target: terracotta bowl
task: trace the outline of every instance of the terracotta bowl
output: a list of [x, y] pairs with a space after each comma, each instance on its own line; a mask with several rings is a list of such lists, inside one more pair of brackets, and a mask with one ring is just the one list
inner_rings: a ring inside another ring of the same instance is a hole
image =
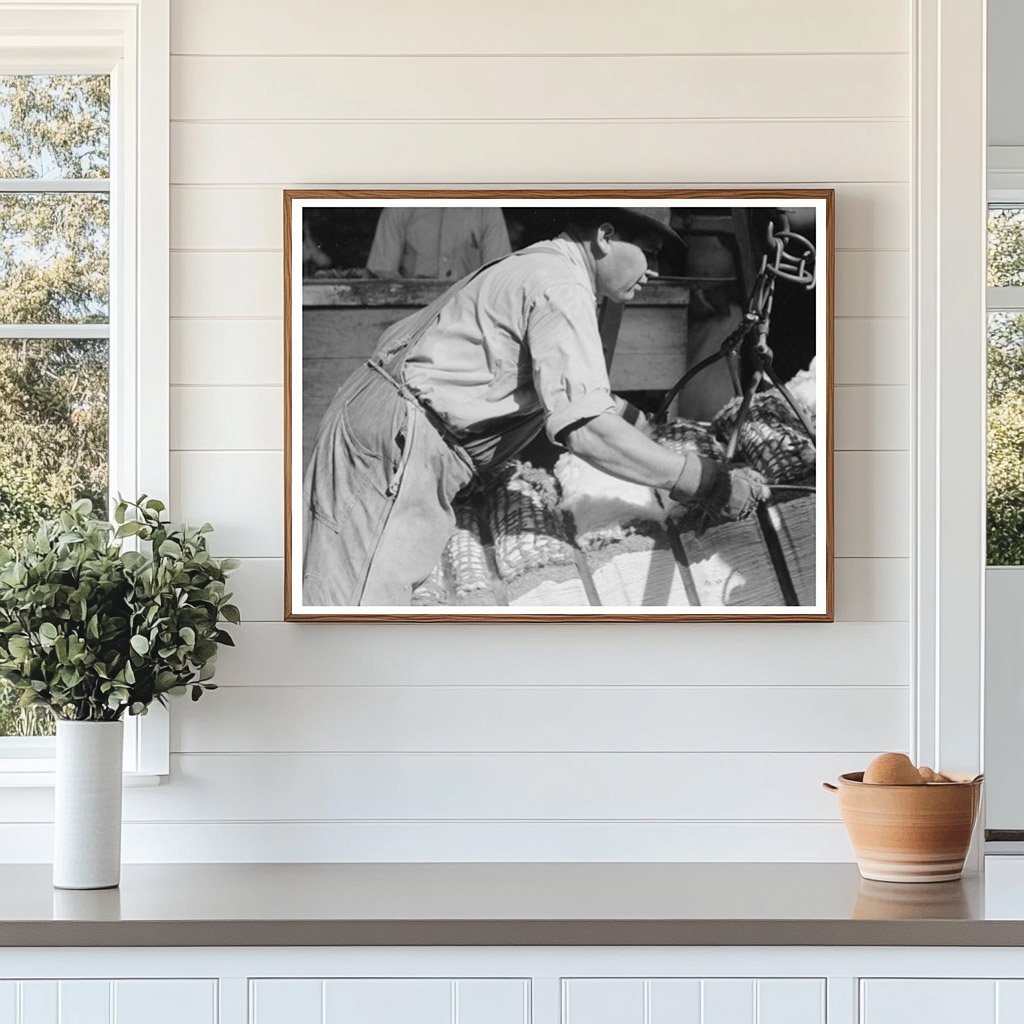
[[838, 787], [824, 782], [824, 788], [839, 794], [840, 811], [852, 843], [860, 872], [864, 878], [878, 881], [923, 883], [956, 880], [961, 876], [980, 805], [982, 776], [958, 776], [958, 781], [917, 785], [880, 785], [863, 783], [863, 772], [841, 774]]

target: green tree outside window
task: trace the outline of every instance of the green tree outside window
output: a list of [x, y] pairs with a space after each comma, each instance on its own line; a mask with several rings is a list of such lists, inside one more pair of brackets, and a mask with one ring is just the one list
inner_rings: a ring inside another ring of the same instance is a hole
[[[987, 424], [987, 560], [989, 565], [1024, 565], [1024, 312], [990, 312], [988, 319]], [[1008, 207], [991, 209], [988, 221], [988, 287], [993, 288], [1019, 288], [1024, 286], [1024, 208]]]
[[[17, 180], [16, 190], [0, 192], [0, 324], [8, 328], [0, 341], [0, 545], [79, 498], [88, 498], [99, 516], [106, 515], [108, 478], [109, 310], [109, 189], [103, 180], [110, 177], [110, 84], [108, 76], [68, 75], [0, 75], [0, 179]], [[49, 716], [18, 710], [14, 693], [0, 683], [0, 735], [44, 735], [53, 731]], [[98, 337], [61, 337], [67, 326], [96, 325]], [[62, 182], [59, 192], [36, 184]], [[18, 337], [17, 324], [35, 328]]]

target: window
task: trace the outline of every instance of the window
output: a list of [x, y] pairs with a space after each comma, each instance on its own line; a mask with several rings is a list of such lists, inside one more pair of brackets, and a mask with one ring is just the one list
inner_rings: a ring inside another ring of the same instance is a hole
[[[113, 494], [168, 496], [168, 50], [168, 0], [125, 0], [117, 5], [77, 0], [14, 3], [0, 0], [0, 425], [0, 542], [73, 497], [86, 496], [104, 513]], [[48, 714], [25, 716], [0, 683], [0, 784], [47, 784], [52, 773], [53, 729]], [[144, 718], [126, 717], [125, 771], [149, 776], [168, 772], [167, 714], [157, 705]]]
[[[0, 543], [7, 543], [76, 498], [89, 497], [100, 516], [108, 508], [108, 391], [109, 373], [110, 75], [9, 75], [0, 77], [0, 308], [0, 512]], [[0, 736], [52, 736], [53, 717], [43, 711], [18, 709], [13, 690], [0, 684]]]
[[988, 378], [987, 562], [991, 566], [1024, 566], [1024, 204], [990, 206], [988, 221]]

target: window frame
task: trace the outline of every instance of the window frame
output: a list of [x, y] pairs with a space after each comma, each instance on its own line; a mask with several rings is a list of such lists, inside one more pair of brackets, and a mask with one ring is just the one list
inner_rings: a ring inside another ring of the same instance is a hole
[[[990, 602], [989, 619], [986, 623], [986, 767], [989, 777], [986, 854], [1019, 855], [1023, 850], [1024, 801], [1014, 786], [1005, 784], [1017, 776], [1020, 764], [1019, 735], [1022, 719], [1015, 686], [1009, 685], [1005, 667], [1008, 661], [1016, 663], [1017, 646], [997, 640], [998, 632], [991, 624], [1000, 609]], [[990, 153], [987, 198], [987, 208], [1024, 207], [1024, 149], [1020, 149], [1006, 167]], [[1011, 594], [1017, 599], [1024, 590], [1024, 565], [988, 565], [986, 560], [986, 590], [1004, 598]], [[1024, 286], [986, 286], [986, 322], [990, 313], [1024, 313]]]
[[[111, 4], [87, 0], [0, 1], [0, 74], [90, 73], [111, 75], [110, 260], [109, 345], [110, 371], [110, 494], [169, 497], [169, 0], [123, 0]], [[150, 784], [169, 773], [169, 718], [166, 710], [154, 702], [146, 716], [126, 716], [123, 771], [129, 784]], [[0, 737], [0, 787], [53, 785], [55, 749], [52, 737]]]

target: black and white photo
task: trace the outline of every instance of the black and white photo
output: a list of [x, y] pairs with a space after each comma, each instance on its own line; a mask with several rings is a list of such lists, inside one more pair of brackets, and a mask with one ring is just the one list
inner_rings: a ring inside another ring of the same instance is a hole
[[831, 619], [832, 191], [360, 192], [336, 190], [285, 193], [287, 401], [286, 608], [294, 619]]

